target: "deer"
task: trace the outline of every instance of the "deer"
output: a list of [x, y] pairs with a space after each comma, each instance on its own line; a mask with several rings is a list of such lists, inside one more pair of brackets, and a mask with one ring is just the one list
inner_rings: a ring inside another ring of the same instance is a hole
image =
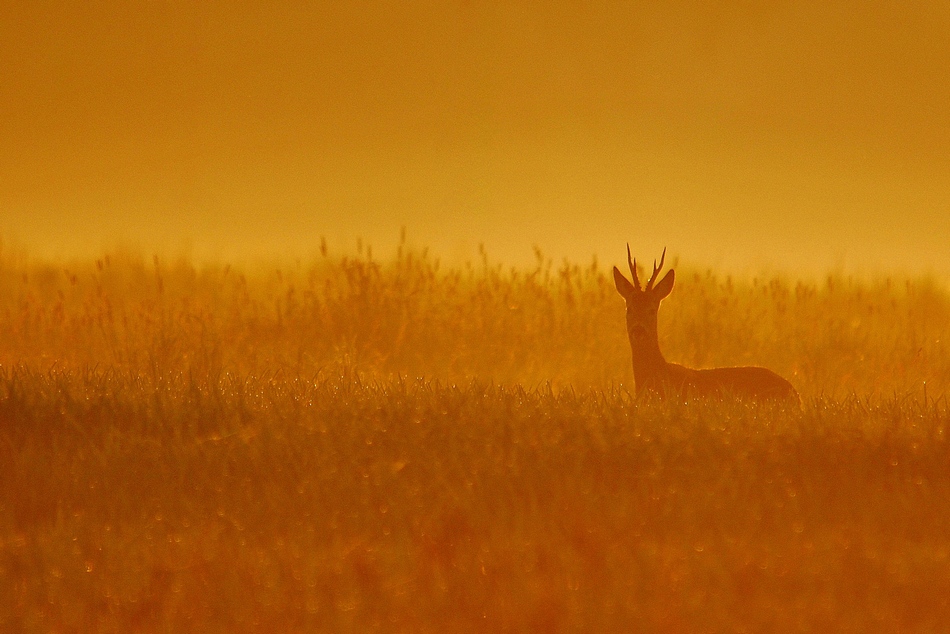
[[626, 326], [632, 353], [634, 377], [637, 396], [652, 393], [663, 397], [678, 396], [706, 398], [732, 396], [763, 400], [779, 400], [800, 403], [798, 394], [790, 382], [765, 367], [724, 367], [708, 369], [694, 369], [666, 361], [659, 347], [657, 317], [660, 304], [672, 291], [675, 278], [674, 270], [670, 269], [658, 283], [657, 278], [664, 264], [666, 248], [662, 252], [659, 266], [654, 259], [652, 276], [642, 288], [637, 273], [636, 260], [631, 258], [630, 248], [627, 244], [627, 258], [633, 281], [629, 281], [615, 265], [613, 272], [616, 289], [626, 302]]

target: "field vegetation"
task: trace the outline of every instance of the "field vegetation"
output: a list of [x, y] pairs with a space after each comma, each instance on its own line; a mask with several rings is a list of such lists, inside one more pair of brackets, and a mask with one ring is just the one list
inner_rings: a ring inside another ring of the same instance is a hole
[[790, 379], [802, 396], [802, 408], [752, 402], [660, 400], [635, 397], [622, 303], [605, 264], [553, 263], [539, 254], [535, 268], [511, 269], [482, 259], [456, 267], [404, 244], [394, 256], [380, 259], [365, 249], [337, 256], [323, 248], [311, 260], [240, 266], [210, 265], [118, 251], [89, 262], [52, 263], [0, 251], [0, 588], [0, 630], [15, 632], [239, 631], [338, 632], [526, 632], [635, 631], [652, 632], [943, 631], [950, 617], [950, 293], [940, 280], [925, 278], [854, 279], [839, 274], [805, 282], [785, 277], [731, 277], [699, 267], [677, 266], [677, 286], [659, 311], [661, 345], [668, 359], [695, 367], [762, 364]]

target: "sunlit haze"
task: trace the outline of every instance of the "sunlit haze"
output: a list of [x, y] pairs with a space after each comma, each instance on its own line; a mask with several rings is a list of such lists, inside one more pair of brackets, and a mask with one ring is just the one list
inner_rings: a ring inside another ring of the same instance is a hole
[[71, 257], [128, 247], [220, 259], [313, 254], [324, 235], [333, 248], [352, 249], [360, 237], [385, 255], [406, 228], [410, 242], [451, 258], [475, 256], [480, 244], [498, 261], [529, 262], [535, 245], [554, 259], [623, 261], [625, 242], [650, 259], [665, 245], [683, 261], [735, 270], [950, 272], [950, 3], [776, 2], [573, 3], [395, 2], [244, 3], [134, 2], [66, 3], [11, 0], [0, 11], [0, 240], [37, 256]]

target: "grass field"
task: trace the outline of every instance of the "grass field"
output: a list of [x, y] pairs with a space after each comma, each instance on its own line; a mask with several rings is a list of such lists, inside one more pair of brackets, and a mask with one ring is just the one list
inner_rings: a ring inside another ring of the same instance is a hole
[[422, 251], [405, 248], [382, 262], [362, 249], [346, 256], [323, 252], [310, 262], [213, 267], [117, 252], [97, 261], [54, 264], [0, 252], [0, 548], [0, 630], [14, 632], [365, 631], [940, 632], [950, 619], [950, 405], [950, 292], [934, 279], [733, 279], [703, 270], [677, 266], [677, 286], [660, 311], [660, 339], [668, 359], [693, 366], [764, 364], [791, 380], [804, 398], [801, 410], [744, 402], [662, 402], [634, 397], [623, 306], [604, 265], [553, 264], [540, 256], [533, 270], [511, 270], [488, 262], [448, 268]]

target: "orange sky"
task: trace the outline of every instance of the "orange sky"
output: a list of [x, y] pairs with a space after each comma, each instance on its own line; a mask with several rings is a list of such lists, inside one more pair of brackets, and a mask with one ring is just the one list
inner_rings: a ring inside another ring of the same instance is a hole
[[405, 225], [412, 241], [450, 256], [472, 254], [481, 241], [496, 258], [524, 262], [538, 243], [551, 256], [622, 261], [625, 240], [647, 259], [666, 245], [685, 260], [735, 268], [767, 266], [796, 270], [892, 268], [950, 273], [950, 4], [943, 2], [865, 3], [861, 2], [602, 3], [560, 2], [333, 2], [317, 3], [75, 2], [7, 0], [0, 9], [0, 236], [37, 254], [89, 254], [120, 245], [222, 257], [313, 252], [321, 234], [348, 248], [361, 236], [385, 252]]

